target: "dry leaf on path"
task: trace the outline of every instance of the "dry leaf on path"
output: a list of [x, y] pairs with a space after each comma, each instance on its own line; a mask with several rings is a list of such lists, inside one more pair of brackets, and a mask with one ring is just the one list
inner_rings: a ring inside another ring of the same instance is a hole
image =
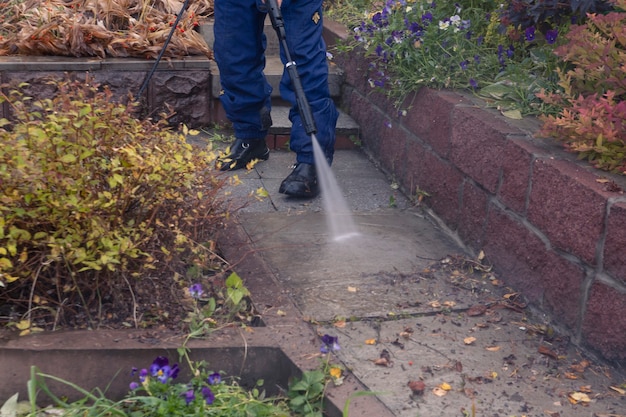
[[474, 343], [477, 339], [474, 337], [470, 337], [472, 336], [464, 338], [464, 344], [466, 345], [470, 345]]
[[609, 387], [609, 388], [614, 391], [617, 392], [622, 395], [626, 395], [626, 390], [622, 389], [618, 387], [612, 386]]
[[440, 397], [445, 396], [447, 393], [447, 391], [439, 387], [435, 387], [432, 392], [436, 395]]
[[334, 326], [338, 328], [343, 328], [347, 325], [346, 324], [345, 320], [338, 320], [333, 323]]
[[591, 402], [591, 401], [590, 397], [586, 394], [581, 392], [573, 392], [568, 395], [568, 398], [572, 404], [576, 404], [580, 403], [587, 404]]
[[375, 345], [377, 342], [378, 341], [374, 338], [370, 339], [365, 340], [365, 344], [368, 345]]
[[486, 305], [479, 304], [478, 305], [474, 305], [470, 307], [467, 311], [467, 315], [470, 316], [479, 316], [485, 313], [487, 309]]
[[538, 353], [542, 354], [556, 360], [558, 360], [558, 355], [553, 351], [547, 347], [542, 345], [538, 347]]
[[386, 358], [378, 358], [380, 359], [373, 360], [373, 363], [378, 366], [383, 366], [390, 367], [392, 366], [392, 362], [391, 362]]
[[451, 385], [445, 382], [443, 382], [439, 385], [439, 389], [440, 388], [446, 391], [450, 391], [452, 389]]
[[422, 395], [424, 392], [425, 388], [425, 384], [424, 382], [420, 380], [415, 380], [417, 381], [410, 381], [408, 382], [408, 386], [411, 390], [413, 394], [418, 395]]
[[487, 350], [492, 352], [496, 352], [500, 350], [502, 348], [499, 346], [489, 346], [485, 348]]

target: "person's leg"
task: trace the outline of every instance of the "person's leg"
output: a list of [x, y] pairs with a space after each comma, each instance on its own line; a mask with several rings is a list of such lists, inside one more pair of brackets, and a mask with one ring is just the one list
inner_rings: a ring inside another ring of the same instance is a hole
[[[316, 137], [330, 164], [334, 156], [335, 131], [338, 114], [334, 103], [330, 96], [328, 84], [328, 68], [325, 43], [323, 37], [322, 0], [303, 1], [299, 0], [283, 0], [281, 10], [284, 19], [286, 35], [291, 57], [295, 63], [299, 75], [317, 127]], [[292, 104], [290, 115], [292, 126], [290, 140], [290, 147], [297, 155], [297, 162], [314, 164], [311, 138], [304, 130], [298, 109], [290, 77], [286, 71], [281, 80], [280, 91], [283, 98]], [[285, 62], [285, 55], [281, 53], [281, 57]]]
[[251, 159], [268, 159], [269, 151], [265, 143], [265, 138], [271, 125], [270, 108], [271, 88], [264, 76], [266, 39], [263, 33], [265, 14], [258, 10], [257, 3], [261, 0], [217, 0], [214, 5], [215, 20], [214, 31], [214, 56], [219, 69], [222, 90], [220, 100], [228, 118], [232, 122], [236, 140], [230, 148], [230, 153], [218, 159], [218, 169], [227, 170], [243, 168]]

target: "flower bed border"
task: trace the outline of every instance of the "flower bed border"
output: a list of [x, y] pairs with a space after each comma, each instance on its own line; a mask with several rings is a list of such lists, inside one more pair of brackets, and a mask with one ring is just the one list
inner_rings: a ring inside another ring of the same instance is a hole
[[[390, 99], [372, 89], [368, 81], [371, 65], [360, 50], [337, 54], [334, 61], [344, 70], [346, 79], [341, 100], [344, 110], [362, 126], [360, 138], [365, 151], [392, 177], [398, 182], [407, 195], [414, 195], [419, 189], [431, 195], [424, 202], [475, 254], [482, 250], [506, 284], [523, 293], [532, 305], [550, 316], [552, 323], [572, 336], [574, 342], [592, 349], [605, 358], [626, 366], [626, 261], [626, 178], [595, 170], [577, 160], [551, 141], [534, 138], [540, 123], [532, 117], [517, 122], [506, 118], [471, 95], [453, 91], [440, 91], [424, 88], [409, 95], [398, 109]], [[349, 35], [341, 25], [327, 21], [327, 42], [332, 45], [337, 39], [344, 39]]]

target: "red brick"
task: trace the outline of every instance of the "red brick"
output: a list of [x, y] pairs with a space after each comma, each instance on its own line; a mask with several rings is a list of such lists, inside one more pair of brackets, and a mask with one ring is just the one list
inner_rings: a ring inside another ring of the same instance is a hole
[[412, 138], [407, 143], [406, 168], [404, 171], [404, 175], [400, 177], [401, 183], [409, 196], [413, 196], [417, 190], [424, 190], [424, 175], [428, 175], [423, 172], [423, 168], [425, 149], [422, 143]]
[[360, 91], [366, 93], [370, 91], [371, 87], [368, 80], [370, 72], [372, 71], [370, 62], [363, 56], [363, 53], [349, 52], [351, 53], [337, 53], [334, 58], [335, 63], [344, 70], [344, 73], [346, 77], [345, 82]]
[[290, 137], [291, 136], [287, 135], [276, 134], [274, 136], [273, 149], [278, 150], [289, 150], [289, 145]]
[[532, 144], [526, 137], [520, 138], [513, 137], [508, 139], [504, 150], [501, 177], [501, 183], [497, 194], [499, 199], [506, 207], [515, 211], [520, 214], [525, 213], [527, 196], [529, 191], [531, 175], [532, 163], [537, 156], [545, 155], [544, 151]]
[[532, 187], [530, 195], [527, 216], [531, 223], [541, 230], [555, 247], [579, 257], [591, 264], [596, 264], [596, 246], [602, 232], [606, 208], [606, 200], [600, 189], [600, 184], [596, 182], [596, 176], [572, 163], [567, 161], [548, 159], [539, 159], [534, 162], [532, 178]]
[[606, 238], [604, 246], [604, 269], [616, 279], [626, 285], [626, 202], [619, 202], [612, 205], [609, 212], [607, 224]]
[[427, 199], [427, 204], [450, 228], [455, 229], [458, 224], [460, 197], [460, 192], [463, 181], [463, 177], [457, 169], [448, 162], [440, 158], [432, 152], [424, 152], [423, 161], [419, 167], [417, 176], [420, 180], [420, 187], [430, 195]]
[[492, 115], [477, 107], [459, 107], [455, 108], [451, 119], [452, 127], [450, 160], [462, 171], [492, 193], [496, 192], [505, 151], [508, 133], [520, 133], [502, 121], [495, 119]]
[[407, 145], [408, 139], [407, 132], [396, 123], [386, 120], [383, 131], [380, 136], [380, 141], [381, 145], [378, 154], [378, 158], [383, 168], [390, 172], [395, 173], [398, 177], [402, 176], [406, 168], [407, 160]]
[[484, 225], [486, 224], [489, 201], [489, 197], [488, 193], [469, 182], [465, 182], [463, 186], [462, 203], [460, 208], [458, 232], [462, 240], [471, 247], [475, 249], [481, 249], [482, 247], [484, 232]]
[[626, 360], [626, 314], [626, 294], [604, 283], [596, 281], [592, 286], [589, 292], [582, 329], [582, 334], [584, 342], [608, 359], [622, 361]]
[[464, 101], [463, 97], [457, 94], [448, 92], [440, 92], [422, 87], [418, 93], [407, 98], [402, 105], [401, 110], [406, 110], [407, 114], [403, 117], [402, 122], [409, 130], [427, 143], [432, 146], [433, 150], [444, 158], [448, 157], [450, 147], [451, 125], [451, 115], [455, 106]]
[[357, 149], [358, 146], [356, 144], [353, 140], [352, 136], [351, 135], [341, 134], [337, 134], [336, 138], [335, 147], [336, 150], [350, 150]]
[[384, 126], [385, 115], [379, 111], [364, 97], [354, 90], [350, 96], [351, 117], [360, 125], [361, 139], [364, 146], [370, 150], [374, 155], [379, 155], [381, 144], [381, 132]]
[[533, 303], [554, 314], [558, 321], [575, 330], [579, 319], [578, 314], [581, 302], [581, 287], [585, 273], [581, 267], [561, 257], [553, 251], [548, 250], [542, 240], [515, 218], [492, 206], [490, 210], [486, 230], [484, 250], [488, 259], [494, 263], [496, 271], [507, 284], [519, 291]]

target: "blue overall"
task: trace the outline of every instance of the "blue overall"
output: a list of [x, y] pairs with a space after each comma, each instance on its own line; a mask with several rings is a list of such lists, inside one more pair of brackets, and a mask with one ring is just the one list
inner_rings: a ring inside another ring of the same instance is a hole
[[[266, 38], [263, 32], [267, 9], [261, 0], [215, 0], [214, 55], [219, 68], [222, 89], [221, 102], [228, 118], [232, 123], [236, 139], [257, 140], [264, 139], [271, 124], [270, 112], [271, 108], [270, 97], [272, 90], [264, 75]], [[326, 49], [322, 36], [322, 0], [283, 0], [281, 7], [291, 57], [294, 61], [313, 114], [317, 129], [316, 136], [329, 162], [333, 161], [335, 139], [335, 130], [338, 112], [329, 94]], [[284, 70], [280, 84], [281, 97], [292, 105], [289, 115], [291, 123], [290, 147], [297, 155], [297, 162], [314, 164], [312, 140], [304, 130], [289, 75]], [[281, 61], [285, 64], [285, 55], [281, 45]]]

